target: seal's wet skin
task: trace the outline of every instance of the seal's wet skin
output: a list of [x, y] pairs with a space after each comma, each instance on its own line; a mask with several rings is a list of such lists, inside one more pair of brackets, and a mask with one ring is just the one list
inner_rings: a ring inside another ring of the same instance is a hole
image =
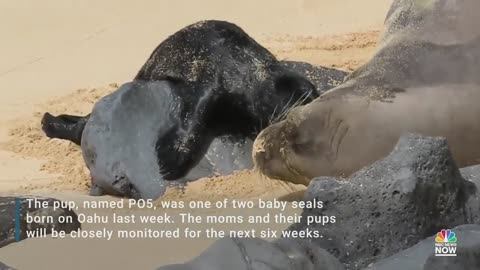
[[[312, 66], [306, 63], [277, 61], [274, 56], [235, 25], [220, 21], [205, 21], [188, 26], [163, 41], [155, 50], [131, 83], [125, 84], [113, 93], [101, 99], [95, 106], [91, 114], [84, 117], [64, 115], [55, 117], [47, 113], [42, 120], [42, 128], [49, 137], [65, 139], [81, 145], [85, 162], [92, 175], [92, 195], [111, 194], [139, 198], [156, 198], [165, 191], [166, 180], [188, 181], [218, 173], [228, 173], [234, 170], [253, 167], [251, 156], [251, 144], [260, 130], [284, 117], [291, 108], [311, 102], [322, 92], [333, 87], [336, 81], [343, 80], [344, 72]], [[232, 164], [225, 164], [224, 160], [230, 160]]]
[[[454, 9], [441, 5], [419, 7], [410, 5], [408, 1], [397, 1], [387, 17], [385, 34], [377, 52], [369, 62], [352, 73], [345, 83], [324, 93], [321, 97], [307, 105], [296, 108], [289, 113], [287, 119], [267, 128], [260, 133], [254, 144], [254, 161], [258, 170], [273, 178], [291, 182], [308, 184], [311, 178], [319, 176], [346, 176], [383, 157], [391, 151], [401, 135], [407, 133], [446, 137], [451, 147], [456, 163], [461, 167], [480, 163], [480, 109], [478, 105], [480, 98], [480, 34], [476, 16], [459, 16], [466, 6], [476, 6], [476, 10], [480, 9], [480, 2], [471, 0], [464, 3], [455, 3], [459, 7]], [[446, 28], [440, 21], [447, 14], [451, 28]]]

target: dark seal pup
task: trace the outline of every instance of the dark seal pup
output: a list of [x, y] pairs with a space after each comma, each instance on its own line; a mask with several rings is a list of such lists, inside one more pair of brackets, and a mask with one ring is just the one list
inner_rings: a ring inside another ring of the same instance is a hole
[[[125, 84], [113, 93], [101, 99], [95, 106], [91, 114], [84, 117], [62, 115], [55, 117], [47, 113], [42, 120], [42, 128], [48, 137], [70, 140], [81, 145], [83, 156], [92, 178], [92, 195], [109, 194], [138, 198], [156, 198], [165, 192], [166, 180], [192, 180], [199, 177], [211, 175], [213, 163], [231, 159], [235, 162], [235, 150], [248, 160], [238, 165], [233, 164], [229, 170], [251, 166], [251, 143], [260, 130], [284, 116], [290, 108], [307, 103], [318, 97], [318, 93], [334, 86], [328, 82], [320, 90], [305, 76], [288, 68], [299, 64], [292, 62], [282, 63], [238, 27], [228, 22], [216, 21], [205, 21], [188, 26], [168, 38], [157, 47], [132, 82]], [[333, 70], [323, 69], [319, 71], [308, 65], [302, 65], [303, 70], [313, 69], [313, 73], [331, 73], [325, 79], [333, 82], [344, 79], [345, 73]]]

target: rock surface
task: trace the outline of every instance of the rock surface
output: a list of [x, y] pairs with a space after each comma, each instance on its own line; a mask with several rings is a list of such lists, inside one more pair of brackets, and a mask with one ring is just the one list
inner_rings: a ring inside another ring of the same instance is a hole
[[314, 270], [318, 269], [327, 270], [341, 270], [346, 269], [334, 257], [324, 250], [314, 246], [313, 244], [302, 240], [297, 240], [281, 239], [272, 243], [259, 239], [234, 239], [226, 238], [217, 241], [209, 248], [196, 258], [187, 263], [160, 267], [158, 270], [222, 270], [226, 269], [233, 270], [242, 270], [246, 269], [253, 270]]
[[[306, 193], [305, 200], [322, 200], [325, 206], [321, 209], [304, 209], [302, 223], [292, 225], [290, 230], [319, 230], [322, 237], [311, 240], [319, 246], [328, 250], [350, 269], [359, 269], [373, 262], [391, 255], [414, 245], [423, 239], [434, 234], [442, 229], [470, 223], [480, 223], [478, 216], [479, 205], [476, 196], [477, 188], [473, 183], [464, 179], [455, 164], [448, 147], [446, 139], [426, 137], [414, 135], [404, 135], [399, 141], [392, 153], [387, 157], [357, 172], [348, 179], [338, 179], [327, 177], [322, 177], [312, 181]], [[336, 223], [323, 226], [317, 223], [307, 225], [306, 221], [309, 216], [336, 216]]]
[[8, 266], [0, 262], [0, 270], [15, 270], [15, 269]]
[[477, 196], [470, 196], [466, 203], [466, 211], [469, 213], [471, 221], [476, 223], [480, 220], [480, 165], [473, 166], [464, 168], [463, 167], [460, 171], [463, 177], [474, 184], [476, 187], [477, 192]]
[[[68, 233], [81, 227], [76, 214], [72, 211], [65, 208], [53, 209], [54, 202], [58, 202], [58, 200], [47, 198], [36, 198], [41, 202], [48, 201], [48, 208], [44, 208], [30, 207], [26, 197], [0, 197], [0, 248], [16, 241], [16, 235], [20, 240], [27, 239], [27, 231], [34, 231], [40, 228], [46, 228], [47, 233], [50, 233], [52, 228], [54, 228], [58, 231], [64, 231]], [[53, 223], [27, 223], [26, 218], [27, 213], [31, 216], [52, 216], [54, 221]], [[57, 218], [61, 216], [71, 216], [74, 222], [69, 224], [59, 223]], [[17, 215], [21, 218], [18, 222]], [[20, 213], [16, 213], [18, 209]], [[19, 230], [17, 232], [16, 225]]]
[[[185, 264], [161, 267], [160, 270], [211, 270], [228, 268], [232, 270], [241, 269], [333, 269], [367, 269], [371, 270], [420, 269], [429, 270], [440, 269], [480, 269], [480, 225], [461, 225], [472, 223], [480, 224], [480, 205], [477, 187], [480, 183], [480, 166], [464, 168], [460, 171], [456, 166], [448, 147], [446, 139], [407, 134], [402, 136], [395, 148], [389, 156], [357, 172], [348, 179], [338, 179], [327, 177], [321, 177], [312, 181], [305, 195], [305, 201], [319, 200], [323, 202], [323, 208], [304, 209], [302, 216], [302, 223], [292, 225], [288, 230], [305, 231], [319, 231], [322, 237], [305, 240], [282, 238], [271, 243], [258, 239], [221, 239], [198, 257]], [[432, 255], [435, 241], [433, 235], [445, 228], [454, 228], [458, 241], [457, 258], [443, 258]], [[336, 216], [336, 223], [324, 225], [306, 223], [309, 216]]]
[[434, 252], [435, 236], [431, 236], [412, 247], [374, 264], [364, 270], [401, 270], [405, 269], [412, 270], [475, 270], [480, 269], [480, 226], [476, 225], [463, 225], [452, 229], [455, 233], [457, 238], [457, 257], [439, 257], [435, 256]]

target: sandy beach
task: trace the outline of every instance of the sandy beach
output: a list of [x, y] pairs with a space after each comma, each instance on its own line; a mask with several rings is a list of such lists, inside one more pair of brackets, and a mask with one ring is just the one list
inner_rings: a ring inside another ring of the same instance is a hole
[[[227, 20], [238, 25], [280, 59], [297, 60], [352, 72], [373, 54], [390, 1], [378, 0], [334, 0], [228, 1], [210, 0], [201, 2], [188, 0], [174, 1], [143, 0], [134, 2], [77, 0], [51, 0], [43, 1], [21, 0], [17, 1], [0, 1], [0, 33], [2, 37], [2, 49], [0, 53], [0, 87], [2, 95], [0, 105], [0, 194], [41, 195], [75, 201], [107, 199], [113, 200], [117, 198], [94, 198], [87, 196], [90, 185], [89, 175], [83, 161], [79, 147], [65, 141], [47, 139], [40, 129], [40, 120], [45, 110], [52, 113], [87, 114], [97, 100], [133, 78], [154, 48], [165, 38], [185, 26], [200, 20], [211, 19]], [[42, 239], [29, 239], [0, 249], [0, 261], [21, 270], [40, 269], [151, 269], [169, 263], [182, 262], [195, 256], [214, 240], [209, 239], [187, 240], [87, 240], [46, 238]], [[170, 189], [161, 200], [196, 200], [280, 198], [305, 188], [268, 179], [253, 171], [243, 171], [233, 175], [198, 180], [182, 190]], [[280, 229], [289, 224], [274, 224]]]

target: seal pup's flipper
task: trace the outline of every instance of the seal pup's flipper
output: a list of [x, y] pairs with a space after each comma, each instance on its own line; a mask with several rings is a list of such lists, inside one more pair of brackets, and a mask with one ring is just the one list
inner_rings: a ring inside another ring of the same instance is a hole
[[55, 138], [68, 140], [80, 146], [83, 129], [89, 118], [89, 115], [85, 116], [62, 115], [56, 116], [56, 117], [47, 112], [44, 115], [41, 122], [42, 129], [49, 138]]

